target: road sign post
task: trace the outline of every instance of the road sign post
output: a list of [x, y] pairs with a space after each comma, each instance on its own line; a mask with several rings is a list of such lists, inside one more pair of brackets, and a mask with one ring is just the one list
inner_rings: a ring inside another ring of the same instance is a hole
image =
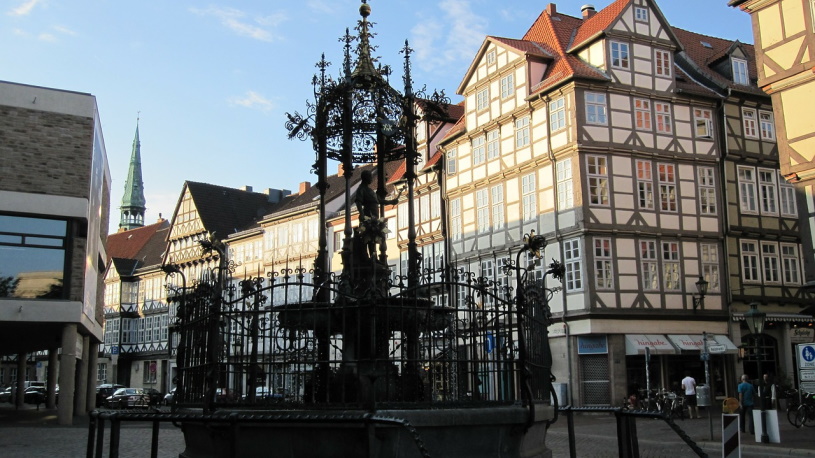
[[799, 388], [801, 392], [815, 393], [815, 344], [797, 344], [798, 372]]

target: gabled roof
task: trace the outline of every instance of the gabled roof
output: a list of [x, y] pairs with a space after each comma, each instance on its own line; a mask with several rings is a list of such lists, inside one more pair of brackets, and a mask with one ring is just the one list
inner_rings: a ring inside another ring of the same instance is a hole
[[539, 43], [534, 43], [527, 40], [520, 40], [491, 36], [487, 36], [484, 40], [479, 50], [470, 65], [456, 92], [459, 94], [463, 94], [465, 88], [472, 77], [475, 73], [481, 59], [485, 55], [490, 43], [499, 43], [503, 46], [507, 46], [527, 56], [533, 56], [538, 58], [549, 59], [553, 57], [552, 53]]
[[609, 29], [612, 24], [620, 15], [629, 4], [631, 0], [616, 0], [615, 2], [599, 11], [590, 18], [582, 21], [569, 47], [570, 50], [574, 50], [593, 39]]
[[[551, 15], [548, 11], [544, 10], [523, 37], [524, 40], [538, 42], [551, 51], [554, 56], [554, 60], [547, 69], [542, 81], [532, 86], [530, 94], [537, 93], [573, 78], [578, 77], [604, 81], [608, 81], [609, 77], [596, 68], [567, 52], [573, 37], [584, 24], [584, 20], [556, 12]], [[626, 3], [631, 0], [618, 0], [615, 5], [620, 2]], [[595, 17], [601, 14], [604, 10], [595, 14]], [[593, 21], [594, 17], [586, 21], [587, 22]]]
[[169, 221], [162, 219], [156, 223], [146, 226], [125, 231], [117, 232], [108, 236], [107, 241], [107, 250], [108, 258], [137, 259], [139, 254], [151, 241], [159, 233], [158, 239], [166, 237], [166, 231], [169, 227]]
[[[277, 204], [269, 203], [269, 195], [205, 183], [186, 181], [184, 186], [190, 193], [204, 228], [211, 233], [216, 233], [216, 237], [220, 239], [226, 238], [230, 234], [243, 230], [269, 212]], [[177, 208], [183, 198], [184, 193], [182, 192]]]
[[[672, 27], [673, 32], [682, 44], [684, 51], [683, 55], [695, 65], [696, 69], [688, 69], [689, 73], [695, 70], [721, 88], [729, 88], [733, 90], [767, 96], [756, 84], [757, 78], [756, 59], [754, 46], [735, 41], [704, 35], [674, 27]], [[724, 59], [728, 58], [735, 49], [741, 49], [747, 57], [747, 63], [750, 85], [740, 85], [716, 71], [714, 67]], [[676, 61], [681, 64], [681, 58]]]

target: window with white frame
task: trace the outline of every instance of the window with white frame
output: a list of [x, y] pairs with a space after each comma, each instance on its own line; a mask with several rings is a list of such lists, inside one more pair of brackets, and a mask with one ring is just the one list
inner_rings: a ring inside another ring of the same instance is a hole
[[488, 233], [490, 229], [489, 206], [489, 193], [488, 189], [480, 189], [475, 192], [476, 204], [477, 228], [480, 234]]
[[574, 207], [574, 198], [572, 174], [572, 163], [570, 157], [561, 161], [557, 162], [556, 169], [558, 206], [558, 210], [562, 210]]
[[389, 232], [387, 235], [387, 239], [393, 239], [397, 238], [397, 234], [398, 230], [397, 231], [396, 220], [393, 218], [389, 218], [385, 221], [387, 221], [387, 228]]
[[587, 159], [587, 172], [589, 192], [589, 204], [599, 206], [609, 206], [609, 188], [608, 177], [607, 158], [603, 156], [596, 156], [590, 155], [586, 157]]
[[757, 123], [756, 116], [756, 112], [754, 109], [742, 108], [742, 114], [744, 133], [745, 137], [752, 138], [758, 138]]
[[168, 325], [169, 319], [168, 315], [162, 315], [161, 318], [161, 340], [163, 341], [167, 341], [168, 339]]
[[761, 247], [762, 255], [761, 253], [762, 263], [764, 283], [780, 283], [779, 266], [779, 256], [777, 244], [772, 242], [762, 242]]
[[582, 258], [579, 238], [564, 241], [564, 249], [565, 285], [567, 291], [577, 291], [582, 290], [582, 269], [581, 264]]
[[512, 284], [513, 277], [512, 270], [508, 269], [510, 265], [510, 258], [505, 256], [496, 259], [496, 275], [497, 279], [499, 296], [505, 299], [510, 299], [511, 297], [510, 288]]
[[288, 231], [288, 227], [286, 226], [281, 226], [277, 228], [278, 238], [278, 246], [287, 246], [289, 243]]
[[622, 69], [628, 69], [630, 65], [629, 58], [629, 47], [627, 43], [612, 41], [611, 44], [611, 59], [612, 67]]
[[303, 223], [296, 223], [292, 225], [291, 243], [302, 243], [303, 239], [304, 232]]
[[430, 220], [430, 197], [427, 193], [421, 197], [419, 201], [420, 207], [420, 222], [426, 222]]
[[637, 130], [645, 130], [650, 131], [652, 127], [651, 108], [650, 101], [645, 99], [634, 99], [635, 111], [635, 122]]
[[751, 167], [738, 166], [737, 170], [739, 186], [739, 190], [740, 208], [742, 212], [749, 213], [757, 213], [755, 172], [755, 169]]
[[754, 241], [741, 241], [742, 275], [744, 282], [760, 282], [761, 280], [759, 270], [759, 255], [757, 243]]
[[515, 144], [516, 148], [524, 147], [530, 144], [529, 116], [525, 116], [520, 118], [515, 121]]
[[658, 176], [661, 210], [665, 212], [677, 212], [677, 190], [674, 164], [666, 164], [658, 164]]
[[780, 211], [782, 216], [797, 216], [797, 210], [795, 189], [793, 185], [787, 181], [781, 176], [779, 170], [778, 174]]
[[585, 94], [586, 108], [586, 122], [590, 124], [607, 125], [607, 108], [606, 95], [602, 93], [586, 92]]
[[664, 287], [667, 290], [679, 290], [681, 286], [680, 283], [680, 267], [679, 242], [662, 242], [662, 268]]
[[489, 89], [488, 87], [478, 91], [476, 95], [476, 107], [478, 111], [485, 109], [489, 107]]
[[431, 210], [431, 218], [435, 219], [440, 217], [441, 209], [440, 211], [441, 203], [440, 191], [435, 191], [430, 194]]
[[[490, 281], [495, 281], [495, 275], [494, 264], [492, 259], [482, 259], [480, 263], [480, 273], [481, 277], [488, 279]], [[482, 301], [482, 305], [486, 308], [494, 306], [494, 297], [490, 294], [481, 294]], [[491, 289], [489, 292], [492, 293]]]
[[635, 20], [639, 22], [648, 22], [648, 9], [643, 7], [635, 6], [634, 9], [635, 16]]
[[135, 324], [137, 324], [138, 328], [138, 338], [132, 343], [138, 343], [145, 342], [145, 319], [141, 319], [135, 320]]
[[670, 54], [668, 51], [656, 49], [655, 52], [655, 65], [656, 75], [668, 77], [671, 76], [671, 59]]
[[491, 187], [491, 198], [492, 220], [492, 229], [502, 229], [504, 226], [504, 208], [503, 185], [499, 184]]
[[500, 156], [500, 133], [499, 129], [495, 129], [487, 133], [487, 159], [494, 159]]
[[461, 200], [458, 198], [450, 200], [451, 230], [451, 235], [453, 240], [461, 240], [462, 236], [462, 227], [461, 204]]
[[563, 129], [566, 127], [565, 108], [565, 97], [561, 97], [549, 103], [550, 125], [550, 132], [555, 132]]
[[488, 64], [492, 64], [495, 63], [496, 59], [496, 51], [494, 50], [492, 50], [488, 52], [486, 57], [487, 61]]
[[655, 102], [654, 107], [655, 107], [656, 127], [656, 131], [659, 133], [671, 134], [672, 132], [671, 106], [669, 103]]
[[523, 221], [534, 221], [537, 216], [536, 189], [536, 183], [535, 174], [534, 173], [522, 176], [522, 201]]
[[457, 171], [457, 149], [453, 148], [446, 152], [446, 156], [447, 174], [450, 175], [454, 175]]
[[404, 229], [408, 227], [409, 219], [408, 206], [408, 202], [403, 202], [398, 205], [397, 212], [398, 227], [401, 229]]
[[317, 240], [319, 237], [319, 223], [317, 219], [312, 219], [308, 221], [308, 240]]
[[800, 284], [800, 268], [799, 259], [798, 246], [799, 245], [780, 243], [783, 273], [783, 280], [785, 284]]
[[749, 85], [749, 80], [748, 69], [746, 60], [737, 58], [731, 58], [733, 77], [734, 83], [744, 85]]
[[477, 165], [483, 163], [486, 157], [485, 148], [485, 140], [484, 136], [480, 135], [472, 139], [471, 143], [472, 149], [473, 165]]
[[778, 176], [778, 172], [776, 170], [759, 168], [757, 171], [758, 177], [761, 208], [761, 214], [777, 214], [778, 212], [776, 192], [777, 188], [776, 180]]
[[653, 291], [658, 290], [660, 286], [659, 277], [658, 261], [656, 247], [656, 241], [650, 240], [643, 240], [639, 242], [639, 252], [640, 256], [642, 285], [644, 290]]
[[700, 213], [712, 215], [716, 214], [717, 207], [716, 203], [715, 182], [715, 171], [713, 167], [698, 167], [698, 176]]
[[650, 210], [654, 210], [654, 196], [653, 187], [652, 164], [650, 161], [637, 159], [636, 162], [636, 176], [638, 199], [638, 204], [640, 209]]
[[613, 264], [611, 244], [611, 239], [607, 238], [598, 238], [594, 240], [595, 282], [595, 286], [599, 289], [611, 289], [613, 286]]
[[152, 342], [153, 338], [153, 322], [154, 316], [150, 316], [143, 319], [144, 325], [144, 340], [141, 342]]
[[97, 379], [96, 377], [97, 382], [99, 382], [103, 383], [107, 381], [107, 364], [105, 363], [97, 363]]
[[700, 254], [701, 270], [703, 279], [708, 282], [708, 292], [718, 292], [720, 289], [719, 264], [718, 249], [717, 245], [713, 243], [700, 243]]
[[500, 79], [501, 95], [501, 99], [506, 98], [514, 94], [515, 87], [514, 86], [514, 74], [510, 74]]
[[768, 141], [775, 141], [774, 121], [772, 112], [763, 111], [759, 111], [760, 124], [760, 128], [761, 138]]
[[705, 109], [694, 109], [695, 134], [697, 138], [713, 138], [713, 131], [712, 114], [711, 110]]

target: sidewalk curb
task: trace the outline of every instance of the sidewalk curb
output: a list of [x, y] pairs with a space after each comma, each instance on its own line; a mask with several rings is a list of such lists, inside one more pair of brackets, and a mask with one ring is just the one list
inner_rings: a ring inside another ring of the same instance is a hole
[[[748, 452], [751, 454], [765, 454], [769, 456], [815, 456], [815, 450], [790, 448], [768, 447], [760, 445], [748, 444], [742, 444], [740, 448], [744, 452]], [[696, 444], [707, 451], [712, 451], [721, 452], [722, 445], [721, 442], [711, 441], [700, 441]]]

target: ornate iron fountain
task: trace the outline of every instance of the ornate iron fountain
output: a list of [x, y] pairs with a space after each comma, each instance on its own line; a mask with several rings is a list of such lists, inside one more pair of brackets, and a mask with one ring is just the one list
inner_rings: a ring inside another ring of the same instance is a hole
[[[528, 235], [503, 270], [507, 281], [481, 277], [450, 262], [423, 269], [415, 234], [414, 190], [418, 161], [415, 126], [444, 116], [448, 102], [443, 93], [414, 92], [411, 77], [410, 47], [404, 43], [404, 91], [396, 91], [388, 82], [390, 71], [371, 58], [371, 8], [363, 2], [356, 37], [345, 31], [343, 65], [338, 78], [329, 77], [324, 56], [313, 81], [314, 98], [305, 115], [289, 114], [289, 137], [312, 141], [317, 155], [313, 170], [318, 175], [320, 225], [319, 246], [313, 265], [289, 268], [265, 276], [233, 281], [234, 268], [221, 241], [210, 239], [201, 244], [218, 255], [220, 266], [176, 296], [179, 376], [173, 414], [182, 420], [187, 447], [182, 457], [221, 456], [366, 456], [389, 457], [436, 456], [550, 456], [544, 444], [546, 423], [553, 420], [556, 408], [550, 404], [552, 362], [548, 344], [549, 300], [554, 290], [545, 286], [547, 275], [559, 279], [563, 268], [556, 262], [529, 276], [547, 241], [534, 233]], [[385, 207], [395, 202], [387, 197], [386, 163], [404, 161], [408, 220], [407, 271], [403, 276], [391, 272], [383, 233]], [[345, 180], [341, 272], [332, 272], [329, 258], [326, 202], [329, 160], [340, 162]], [[364, 173], [359, 190], [352, 192], [354, 175]], [[377, 190], [368, 189], [375, 175]]]

